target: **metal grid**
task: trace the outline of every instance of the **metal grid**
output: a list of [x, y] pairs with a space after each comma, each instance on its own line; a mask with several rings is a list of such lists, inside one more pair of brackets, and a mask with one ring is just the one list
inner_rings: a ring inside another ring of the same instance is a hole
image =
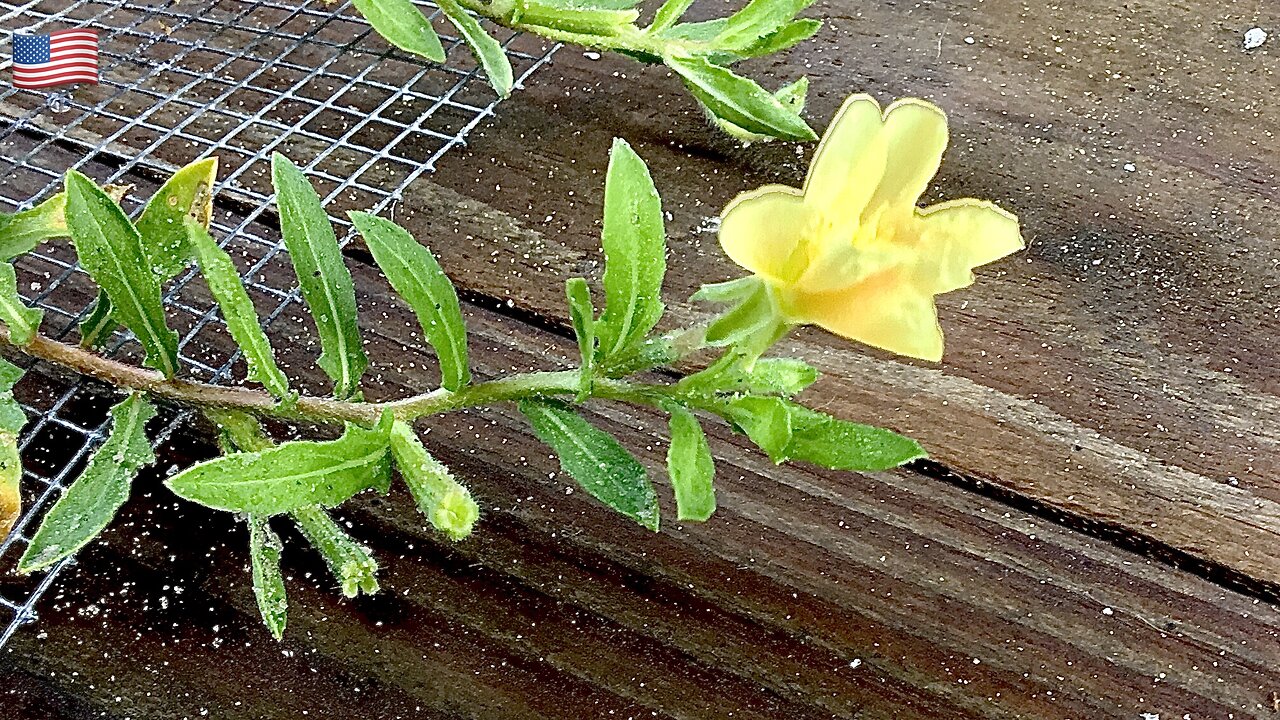
[[[123, 204], [134, 213], [174, 168], [203, 156], [218, 155], [221, 166], [213, 229], [240, 267], [264, 324], [272, 324], [299, 301], [296, 289], [280, 280], [291, 276], [270, 205], [269, 153], [279, 149], [304, 168], [318, 188], [345, 244], [353, 237], [344, 210], [384, 211], [400, 198], [400, 193], [493, 111], [497, 102], [467, 50], [438, 19], [435, 6], [422, 4], [441, 32], [448, 59], [443, 66], [424, 63], [388, 48], [352, 11], [348, 1], [326, 5], [316, 0], [75, 0], [38, 0], [16, 3], [0, 1], [0, 23], [37, 32], [75, 26], [99, 29], [102, 84], [54, 94], [9, 89], [0, 93], [0, 210], [24, 209], [56, 192], [67, 168], [79, 169], [101, 183], [134, 184]], [[12, 568], [41, 517], [101, 440], [111, 399], [86, 383], [33, 371], [14, 390], [31, 418], [21, 440], [25, 513], [0, 545], [0, 568]], [[74, 336], [95, 292], [67, 243], [49, 243], [15, 262], [21, 291], [46, 312], [44, 331], [54, 337]], [[190, 271], [165, 288], [170, 321], [181, 333], [180, 356], [186, 376], [229, 383], [242, 374], [242, 361], [209, 340], [226, 330], [205, 290]], [[0, 647], [22, 625], [33, 620], [37, 603], [72, 559], [42, 574], [20, 579], [6, 572], [0, 580]], [[556, 47], [491, 26], [508, 51], [520, 82], [549, 60]], [[106, 347], [109, 354], [137, 359], [141, 351], [131, 337], [117, 334]], [[188, 415], [172, 412], [161, 415], [158, 443], [163, 442]]]

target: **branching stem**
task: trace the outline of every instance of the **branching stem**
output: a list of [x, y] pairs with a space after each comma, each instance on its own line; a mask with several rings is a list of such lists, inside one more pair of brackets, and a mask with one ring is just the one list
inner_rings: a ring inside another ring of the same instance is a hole
[[[108, 358], [79, 347], [38, 335], [28, 345], [16, 345], [10, 339], [7, 329], [0, 327], [0, 342], [18, 352], [100, 381], [124, 391], [138, 391], [159, 399], [196, 407], [240, 410], [254, 415], [325, 424], [352, 422], [368, 425], [375, 423], [385, 410], [390, 410], [397, 419], [408, 421], [435, 414], [533, 397], [572, 396], [580, 390], [578, 370], [524, 373], [467, 386], [455, 392], [441, 389], [394, 401], [361, 403], [304, 395], [293, 401], [281, 402], [264, 391], [176, 379], [166, 379], [158, 372]], [[673, 396], [676, 386], [648, 384], [602, 378], [595, 381], [592, 397], [653, 405], [657, 398]]]

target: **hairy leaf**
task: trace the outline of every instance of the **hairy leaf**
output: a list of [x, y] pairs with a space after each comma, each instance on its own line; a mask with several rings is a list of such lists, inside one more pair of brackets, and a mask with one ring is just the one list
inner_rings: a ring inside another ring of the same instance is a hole
[[262, 619], [275, 640], [281, 640], [287, 623], [287, 595], [280, 566], [283, 544], [270, 527], [266, 517], [250, 516], [246, 519], [250, 535], [250, 552], [252, 567], [253, 590]]
[[[774, 93], [774, 97], [780, 101], [784, 106], [799, 114], [803, 109], [806, 101], [808, 85], [808, 79], [803, 77], [798, 80], [783, 87]], [[723, 130], [730, 135], [745, 143], [773, 141], [774, 137], [769, 135], [749, 132], [726, 120], [713, 116], [713, 121]], [[704, 290], [710, 286], [703, 286]]]
[[584, 490], [610, 507], [655, 532], [659, 529], [659, 510], [655, 491], [643, 466], [610, 435], [596, 428], [563, 403], [530, 399], [520, 402], [519, 409], [530, 422], [539, 438], [557, 453], [563, 470], [573, 477]]
[[727, 19], [721, 31], [713, 40], [718, 46], [732, 50], [744, 49], [756, 43], [761, 39], [772, 34], [790, 22], [795, 15], [810, 5], [813, 0], [752, 0], [745, 7]]
[[409, 0], [353, 0], [353, 5], [370, 24], [376, 32], [393, 45], [407, 52], [418, 55], [437, 63], [443, 63], [446, 59], [443, 47], [428, 18]]
[[765, 56], [788, 49], [811, 37], [821, 29], [822, 21], [815, 19], [799, 19], [786, 24], [774, 32], [761, 38], [752, 44], [734, 53], [741, 58], [751, 58]]
[[671, 442], [667, 456], [668, 472], [675, 494], [679, 520], [705, 521], [714, 513], [716, 506], [713, 484], [714, 472], [714, 463], [706, 437], [697, 418], [689, 410], [673, 403], [666, 406], [670, 416]]
[[22, 369], [0, 357], [0, 540], [4, 539], [20, 515], [22, 502], [20, 488], [22, 468], [18, 445], [18, 435], [27, 419], [12, 393], [13, 386], [24, 374]]
[[440, 364], [443, 388], [455, 391], [470, 382], [466, 330], [454, 286], [429, 249], [415, 240], [408, 232], [391, 221], [366, 213], [352, 212], [350, 217], [364, 239], [379, 266], [395, 290], [410, 306], [418, 319], [428, 341], [435, 351]]
[[606, 178], [602, 244], [606, 259], [604, 275], [605, 308], [597, 324], [597, 335], [602, 358], [609, 358], [642, 341], [662, 316], [664, 307], [660, 296], [665, 272], [665, 232], [660, 199], [645, 164], [624, 140], [615, 139]]
[[846, 421], [788, 402], [787, 407], [791, 418], [792, 436], [784, 454], [790, 459], [801, 460], [832, 469], [869, 472], [886, 470], [928, 456], [916, 441], [885, 429]]
[[13, 214], [5, 213], [0, 215], [0, 259], [7, 261], [31, 251], [45, 240], [58, 237], [64, 237], [68, 234], [64, 214], [67, 200], [65, 192], [59, 193], [30, 209]]
[[291, 516], [307, 539], [320, 553], [332, 573], [338, 581], [344, 595], [351, 598], [361, 593], [374, 594], [379, 590], [377, 578], [378, 565], [367, 549], [358, 543], [344, 531], [320, 508], [313, 506], [294, 509]]
[[18, 572], [28, 573], [48, 567], [73, 554], [100, 534], [127, 499], [132, 481], [140, 468], [155, 461], [155, 455], [145, 433], [145, 425], [156, 413], [155, 408], [140, 395], [132, 395], [112, 408], [112, 428], [106, 440], [92, 456], [83, 472], [69, 487], [47, 514], [18, 564]]
[[595, 331], [595, 312], [586, 279], [579, 277], [569, 279], [566, 283], [566, 291], [571, 321], [579, 346], [581, 358], [581, 372], [580, 395], [589, 394], [591, 381], [593, 375], [596, 340]]
[[506, 98], [511, 92], [514, 80], [512, 67], [504, 49], [499, 42], [486, 32], [477, 20], [453, 0], [436, 0], [439, 7], [459, 31], [485, 71], [491, 85], [500, 97]]
[[398, 469], [419, 508], [433, 527], [455, 541], [468, 537], [479, 517], [479, 508], [467, 489], [456, 480], [450, 471], [427, 451], [410, 425], [397, 420], [392, 427], [391, 448]]
[[217, 244], [204, 227], [195, 221], [189, 219], [184, 223], [190, 239], [185, 243], [194, 253], [212, 294], [220, 307], [230, 333], [246, 359], [249, 379], [260, 383], [277, 398], [283, 399], [289, 396], [288, 380], [277, 364], [269, 341], [260, 324], [252, 302], [245, 289], [237, 269], [229, 255]]
[[225, 456], [195, 465], [167, 480], [165, 484], [179, 496], [216, 509], [267, 516], [313, 505], [332, 507], [367, 489], [386, 490], [390, 482], [388, 448], [391, 419], [389, 413], [374, 429], [368, 429], [348, 424], [342, 437], [331, 441], [294, 441], [256, 452], [244, 452]]
[[639, 4], [637, 0], [542, 0], [542, 4], [549, 6], [567, 10], [628, 10]]
[[342, 400], [358, 392], [360, 379], [368, 363], [360, 338], [353, 282], [344, 262], [333, 228], [317, 194], [302, 172], [282, 154], [273, 153], [272, 164], [283, 238], [299, 280], [301, 292], [317, 325], [322, 351], [318, 364], [335, 382], [335, 395]]
[[735, 74], [726, 68], [713, 64], [702, 57], [682, 57], [672, 56], [667, 58], [668, 65], [681, 76], [692, 93], [712, 115], [732, 123], [748, 132], [769, 135], [783, 139], [799, 141], [816, 140], [817, 136], [799, 115], [753, 81]]
[[727, 417], [739, 428], [776, 463], [781, 463], [787, 459], [793, 436], [792, 420], [788, 403], [780, 398], [770, 397], [743, 396], [732, 400], [727, 406]]
[[658, 9], [650, 26], [645, 30], [649, 33], [656, 34], [665, 31], [675, 25], [693, 3], [695, 0], [666, 0]]
[[43, 317], [43, 310], [28, 307], [22, 300], [18, 292], [16, 275], [13, 265], [8, 262], [0, 262], [0, 323], [7, 328], [10, 341], [18, 345], [27, 345], [34, 339]]
[[713, 320], [708, 327], [704, 341], [710, 346], [724, 346], [731, 345], [744, 339], [777, 320], [777, 314], [772, 296], [768, 287], [762, 283], [756, 283], [749, 294], [740, 298], [735, 306]]
[[167, 327], [158, 279], [150, 270], [139, 233], [114, 200], [84, 175], [72, 170], [66, 176], [67, 194], [66, 221], [81, 264], [111, 299], [115, 314], [138, 339], [146, 351], [145, 365], [158, 370], [167, 377], [172, 377], [177, 371], [177, 334]]

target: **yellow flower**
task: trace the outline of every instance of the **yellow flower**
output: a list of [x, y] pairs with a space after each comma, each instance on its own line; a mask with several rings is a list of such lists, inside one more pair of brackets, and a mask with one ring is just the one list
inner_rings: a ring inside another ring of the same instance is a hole
[[1024, 248], [1016, 217], [989, 202], [972, 199], [955, 200], [919, 209], [917, 202], [938, 169], [948, 138], [946, 115], [935, 105], [919, 99], [901, 99], [884, 110], [868, 95], [854, 95], [843, 104], [818, 147], [802, 190], [774, 184], [739, 196], [724, 209], [719, 239], [730, 258], [767, 282], [784, 323], [819, 325], [833, 333], [902, 355], [933, 361], [942, 359], [943, 341], [933, 296], [971, 285], [974, 269]]

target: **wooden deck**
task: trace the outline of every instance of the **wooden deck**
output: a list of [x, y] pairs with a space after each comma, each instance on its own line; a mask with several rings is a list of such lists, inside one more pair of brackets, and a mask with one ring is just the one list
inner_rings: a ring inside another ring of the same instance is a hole
[[[1276, 169], [1280, 164], [1280, 39], [1246, 53], [1240, 38], [1253, 25], [1280, 31], [1280, 4], [1189, 2], [838, 2], [813, 6], [828, 24], [811, 43], [750, 69], [773, 85], [806, 73], [812, 79], [808, 117], [820, 129], [849, 92], [929, 97], [950, 112], [953, 141], [929, 200], [974, 196], [996, 200], [1021, 216], [1029, 250], [982, 272], [979, 284], [940, 299], [949, 352], [941, 366], [904, 362], [806, 330], [786, 343], [825, 374], [811, 393], [829, 413], [886, 425], [920, 438], [935, 459], [898, 472], [870, 476], [772, 464], [722, 426], [712, 432], [721, 510], [707, 525], [669, 524], [654, 536], [575, 492], [511, 407], [452, 416], [432, 425], [428, 447], [467, 479], [486, 511], [475, 538], [452, 546], [426, 532], [406, 493], [351, 503], [343, 514], [384, 565], [382, 595], [344, 602], [310, 552], [289, 551], [290, 629], [279, 645], [258, 625], [241, 528], [229, 518], [175, 504], [154, 476], [45, 603], [38, 628], [17, 635], [0, 659], [0, 716], [7, 718], [586, 718], [1280, 718], [1280, 213]], [[576, 357], [561, 290], [566, 276], [599, 277], [598, 233], [607, 150], [614, 135], [628, 139], [649, 164], [670, 216], [670, 324], [704, 311], [684, 300], [699, 284], [732, 276], [707, 223], [734, 194], [767, 182], [799, 183], [806, 161], [789, 145], [740, 149], [711, 129], [664, 71], [565, 50], [438, 171], [409, 190], [395, 217], [429, 242], [465, 295], [478, 375], [561, 366]], [[358, 247], [350, 253], [369, 343], [371, 399], [428, 387], [433, 370], [407, 368], [406, 352], [427, 357], [411, 320]], [[597, 417], [660, 468], [666, 427], [653, 413], [599, 404]], [[274, 336], [295, 375], [315, 374], [301, 323], [279, 323]], [[211, 452], [198, 427], [172, 441], [159, 470]]]

